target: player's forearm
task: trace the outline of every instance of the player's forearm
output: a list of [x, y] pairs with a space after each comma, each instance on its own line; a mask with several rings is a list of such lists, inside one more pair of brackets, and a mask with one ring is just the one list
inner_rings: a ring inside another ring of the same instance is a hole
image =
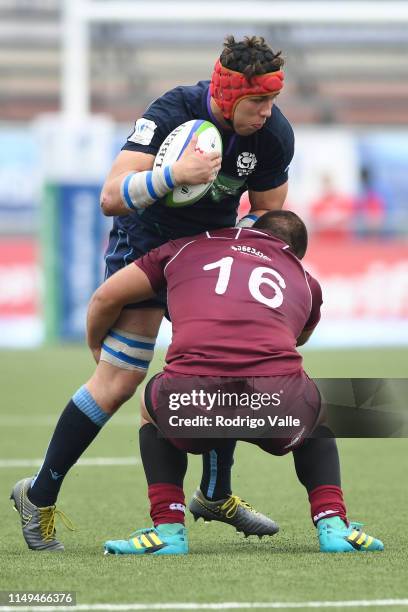
[[122, 305], [110, 300], [103, 296], [99, 288], [92, 297], [88, 308], [87, 319], [87, 343], [91, 350], [93, 350], [101, 347], [103, 340], [110, 329], [118, 318], [122, 309]]
[[124, 216], [130, 214], [131, 210], [123, 203], [121, 188], [122, 183], [128, 173], [125, 172], [107, 181], [103, 187], [100, 198], [100, 202], [101, 208], [105, 216]]
[[119, 175], [105, 184], [101, 198], [101, 206], [106, 216], [140, 213], [160, 199], [179, 184], [175, 180], [171, 164], [166, 166], [153, 168], [152, 170], [134, 171]]
[[284, 200], [279, 199], [275, 199], [267, 203], [268, 204], [263, 203], [260, 205], [252, 204], [248, 214], [256, 215], [258, 218], [269, 212], [281, 210], [284, 204]]
[[260, 216], [268, 212], [282, 209], [286, 199], [288, 191], [288, 181], [278, 187], [266, 191], [260, 192], [249, 190], [249, 200], [251, 205], [250, 214], [254, 214]]

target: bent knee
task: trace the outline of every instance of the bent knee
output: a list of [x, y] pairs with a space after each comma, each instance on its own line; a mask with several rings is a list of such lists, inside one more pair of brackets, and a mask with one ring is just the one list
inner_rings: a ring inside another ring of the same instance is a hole
[[109, 387], [110, 385], [109, 395], [116, 406], [119, 407], [133, 397], [138, 387], [145, 377], [145, 373], [131, 376], [126, 376], [126, 372], [120, 372], [120, 374], [116, 376], [110, 382]]
[[96, 371], [86, 385], [86, 386], [95, 400], [105, 411], [111, 414], [115, 412], [126, 402], [132, 398], [137, 388], [145, 377], [146, 372], [139, 372], [123, 370], [118, 368], [114, 368], [105, 363], [100, 363]]

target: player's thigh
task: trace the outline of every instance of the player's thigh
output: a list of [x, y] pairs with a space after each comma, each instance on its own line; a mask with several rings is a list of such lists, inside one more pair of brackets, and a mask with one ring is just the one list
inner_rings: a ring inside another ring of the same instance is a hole
[[114, 326], [116, 328], [122, 329], [131, 333], [149, 337], [156, 338], [164, 315], [164, 308], [159, 307], [149, 308], [127, 308], [122, 311]]
[[254, 389], [258, 397], [262, 395], [273, 398], [275, 394], [280, 396], [278, 405], [272, 404], [273, 408], [267, 408], [265, 413], [259, 414], [266, 422], [268, 418], [275, 419], [262, 438], [248, 438], [244, 441], [258, 446], [267, 453], [279, 456], [287, 454], [302, 445], [304, 441], [311, 437], [317, 426], [324, 418], [320, 393], [314, 381], [308, 377], [304, 371], [300, 371], [290, 374], [272, 377], [260, 377], [254, 378]]
[[168, 395], [169, 389], [178, 389], [192, 377], [184, 376], [173, 377], [165, 372], [159, 372], [152, 377], [148, 382], [145, 388], [141, 404], [141, 426], [149, 422], [156, 426], [165, 438], [178, 449], [184, 452], [195, 454], [202, 454], [214, 448], [221, 448], [225, 446], [224, 439], [196, 438], [185, 437], [185, 433], [181, 432], [178, 437], [177, 430], [170, 426], [168, 418]]
[[132, 397], [137, 387], [145, 377], [150, 361], [153, 356], [153, 349], [163, 316], [163, 308], [141, 308], [135, 309], [123, 310], [115, 325], [109, 332], [105, 340], [101, 358], [93, 375], [86, 385], [95, 400], [105, 411], [112, 412], [116, 410], [126, 401]]

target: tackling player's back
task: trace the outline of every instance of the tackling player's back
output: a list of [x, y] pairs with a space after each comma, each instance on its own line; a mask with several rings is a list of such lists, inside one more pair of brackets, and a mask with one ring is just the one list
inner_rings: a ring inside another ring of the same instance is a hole
[[175, 373], [205, 375], [248, 376], [266, 376], [292, 373], [301, 368], [302, 359], [296, 348], [296, 340], [304, 330], [314, 328], [320, 317], [321, 293], [318, 282], [305, 272], [301, 263], [286, 243], [264, 230], [234, 228], [207, 232], [197, 237], [171, 242], [149, 253], [136, 262], [148, 277], [154, 289], [159, 290], [167, 281], [169, 310], [173, 324], [173, 339], [167, 355], [167, 371]]

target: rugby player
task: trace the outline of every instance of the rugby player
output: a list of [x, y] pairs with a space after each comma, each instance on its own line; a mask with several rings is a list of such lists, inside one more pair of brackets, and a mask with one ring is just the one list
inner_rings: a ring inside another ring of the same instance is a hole
[[[106, 277], [110, 276], [145, 253], [169, 240], [235, 225], [240, 195], [248, 189], [251, 206], [250, 213], [239, 224], [249, 227], [263, 212], [282, 208], [288, 190], [288, 167], [293, 156], [294, 141], [292, 127], [274, 102], [283, 86], [282, 58], [280, 52], [274, 53], [260, 36], [237, 41], [228, 36], [210, 81], [201, 81], [193, 86], [176, 87], [153, 102], [135, 124], [134, 130], [114, 162], [101, 193], [101, 205], [104, 215], [115, 216], [106, 255]], [[61, 415], [47, 450], [43, 465], [35, 478], [23, 479], [14, 486], [12, 497], [21, 516], [24, 536], [31, 549], [63, 550], [63, 545], [55, 539], [55, 504], [63, 479], [109, 419], [133, 394], [146, 375], [166, 305], [164, 290], [141, 303], [127, 305], [109, 330], [94, 374], [74, 395]], [[168, 134], [180, 124], [191, 119], [204, 119], [214, 123], [222, 135], [224, 155], [196, 153], [194, 140], [182, 156], [170, 169], [152, 169], [155, 156]], [[215, 512], [219, 519], [237, 527], [236, 518], [222, 509], [231, 494], [231, 471], [235, 443], [232, 439], [224, 448], [203, 455], [203, 478], [198, 493], [202, 513]], [[164, 206], [163, 198], [175, 185], [208, 183], [215, 178], [212, 188], [194, 206], [174, 209]], [[275, 533], [277, 524], [240, 501], [240, 514], [245, 515], [248, 532]], [[28, 524], [22, 517], [32, 516]]]
[[[188, 552], [187, 532], [184, 526], [184, 502], [183, 481], [187, 466], [187, 452], [199, 453], [224, 446], [225, 439], [170, 437], [165, 441], [156, 428], [164, 409], [168, 417], [169, 399], [175, 391], [215, 389], [271, 395], [278, 390], [285, 399], [274, 410], [274, 414], [299, 420], [300, 426], [287, 429], [283, 437], [246, 438], [270, 454], [282, 455], [292, 451], [298, 479], [306, 487], [322, 553], [383, 550], [382, 542], [364, 533], [360, 524], [348, 522], [341, 486], [339, 459], [335, 440], [328, 428], [325, 409], [316, 386], [307, 376], [302, 367], [302, 358], [295, 348], [307, 341], [320, 319], [321, 290], [317, 281], [303, 269], [301, 262], [307, 247], [307, 231], [300, 218], [291, 211], [272, 211], [261, 217], [252, 228], [233, 228], [209, 231], [201, 235], [172, 241], [152, 251], [107, 280], [94, 294], [88, 313], [88, 343], [98, 360], [107, 333], [125, 305], [151, 298], [167, 285], [169, 310], [173, 321], [173, 338], [167, 354], [164, 371], [154, 376], [146, 386], [141, 433], [141, 454], [147, 479], [153, 528], [139, 530], [127, 540], [110, 541], [105, 544], [106, 552], [116, 554], [183, 554]], [[189, 505], [196, 518], [204, 512], [208, 519], [215, 518], [199, 495]], [[231, 495], [223, 506], [225, 511], [238, 517], [239, 501]], [[238, 521], [238, 528], [248, 535], [246, 521]]]

